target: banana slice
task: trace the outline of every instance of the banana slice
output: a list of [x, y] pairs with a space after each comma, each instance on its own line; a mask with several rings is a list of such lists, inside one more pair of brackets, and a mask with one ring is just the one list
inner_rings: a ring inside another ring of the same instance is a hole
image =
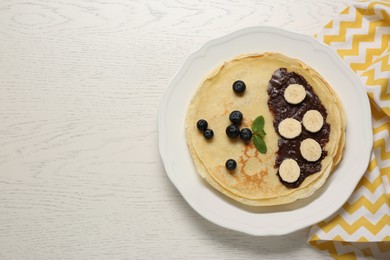
[[280, 123], [278, 127], [279, 134], [285, 138], [290, 139], [292, 139], [300, 135], [302, 131], [302, 127], [300, 122], [292, 118], [287, 118], [280, 122]]
[[313, 139], [309, 138], [307, 138], [301, 142], [300, 149], [301, 154], [303, 158], [307, 160], [312, 162], [316, 161], [321, 157], [322, 151], [321, 147], [319, 143]]
[[291, 183], [295, 182], [299, 177], [300, 175], [300, 168], [298, 164], [295, 160], [291, 159], [285, 159], [281, 164], [279, 168], [279, 174], [282, 179], [286, 182]]
[[291, 84], [285, 89], [284, 96], [285, 100], [289, 103], [292, 104], [298, 104], [303, 101], [306, 95], [306, 91], [304, 87], [302, 85], [298, 84]]
[[305, 114], [302, 121], [304, 128], [313, 133], [317, 132], [322, 128], [324, 121], [322, 116], [320, 112], [316, 110], [310, 110], [305, 113]]

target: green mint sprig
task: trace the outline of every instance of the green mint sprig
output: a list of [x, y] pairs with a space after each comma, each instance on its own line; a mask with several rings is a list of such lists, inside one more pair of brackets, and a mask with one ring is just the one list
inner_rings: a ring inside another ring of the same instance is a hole
[[265, 123], [264, 118], [263, 116], [259, 116], [253, 121], [252, 125], [252, 129], [253, 135], [252, 139], [255, 146], [258, 151], [263, 154], [266, 154], [267, 150], [267, 147], [264, 140], [266, 133], [264, 130], [264, 125]]

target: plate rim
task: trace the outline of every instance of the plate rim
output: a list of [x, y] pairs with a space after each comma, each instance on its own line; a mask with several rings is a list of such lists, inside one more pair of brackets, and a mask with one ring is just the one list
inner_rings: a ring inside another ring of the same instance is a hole
[[[363, 176], [368, 166], [373, 143], [371, 111], [368, 98], [363, 83], [359, 80], [357, 76], [350, 68], [336, 53], [333, 49], [323, 43], [308, 35], [276, 27], [268, 26], [255, 26], [241, 29], [211, 40], [207, 42], [195, 51], [190, 54], [172, 77], [166, 90], [161, 99], [159, 108], [158, 123], [159, 150], [165, 170], [166, 174], [172, 183], [187, 203], [199, 214], [204, 218], [213, 223], [226, 228], [255, 236], [272, 236], [288, 234], [315, 224], [327, 218], [339, 210], [345, 203], [349, 199], [357, 185]], [[203, 211], [192, 201], [186, 190], [178, 182], [171, 173], [173, 171], [169, 156], [165, 149], [166, 145], [166, 133], [164, 129], [164, 123], [166, 120], [166, 110], [171, 96], [179, 79], [184, 75], [190, 65], [195, 59], [206, 55], [207, 50], [212, 47], [223, 43], [243, 35], [251, 33], [268, 33], [277, 34], [298, 40], [302, 40], [309, 43], [316, 50], [323, 51], [335, 62], [343, 66], [349, 79], [359, 86], [357, 92], [359, 96], [362, 106], [366, 107], [365, 124], [369, 126], [365, 131], [368, 139], [366, 150], [365, 161], [360, 161], [361, 169], [360, 178], [356, 178], [353, 183], [346, 188], [345, 194], [349, 194], [344, 199], [333, 202], [334, 207], [330, 210], [322, 210], [319, 217], [315, 217], [311, 216], [311, 220], [304, 225], [292, 225], [270, 231], [262, 232], [248, 228], [239, 227], [231, 225], [227, 222], [218, 220], [219, 216], [207, 214]]]

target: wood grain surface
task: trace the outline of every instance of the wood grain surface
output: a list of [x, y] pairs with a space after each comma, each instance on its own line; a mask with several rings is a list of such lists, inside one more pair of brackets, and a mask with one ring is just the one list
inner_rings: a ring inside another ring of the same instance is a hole
[[259, 25], [273, 25], [312, 35], [350, 3], [350, 0], [241, 1], [229, 0], [198, 1], [52, 0], [1, 0], [0, 8], [0, 259], [252, 259], [328, 259], [307, 244], [307, 229], [289, 235], [276, 237], [254, 237], [225, 229], [208, 222], [190, 208], [167, 178], [158, 151], [157, 117], [160, 100], [172, 77], [190, 54], [211, 39], [245, 27]]

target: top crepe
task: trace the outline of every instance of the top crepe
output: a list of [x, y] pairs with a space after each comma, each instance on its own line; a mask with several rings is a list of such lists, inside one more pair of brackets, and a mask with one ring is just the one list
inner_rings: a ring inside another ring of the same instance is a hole
[[[345, 140], [345, 118], [342, 106], [337, 96], [330, 86], [316, 71], [300, 61], [278, 53], [265, 53], [261, 54], [243, 55], [225, 63], [205, 78], [196, 91], [188, 108], [186, 119], [186, 140], [198, 173], [214, 188], [231, 198], [244, 204], [256, 206], [285, 204], [300, 198], [308, 197], [324, 183], [331, 171], [341, 159]], [[278, 148], [278, 140], [280, 136], [276, 132], [273, 125], [274, 118], [267, 104], [268, 99], [267, 88], [272, 75], [278, 68], [285, 68], [302, 76], [312, 88], [326, 109], [327, 115], [326, 121], [330, 126], [329, 142], [324, 147], [328, 154], [321, 162], [321, 170], [309, 176], [296, 188], [288, 188], [281, 183], [277, 175], [278, 169], [274, 167]], [[241, 127], [251, 128], [253, 120], [261, 114], [265, 119], [264, 129], [267, 134], [264, 138], [268, 148], [267, 154], [260, 154], [253, 144], [231, 140], [225, 135], [225, 130], [229, 123], [229, 113], [234, 110], [239, 110], [245, 115]], [[207, 119], [210, 128], [214, 130], [214, 138], [206, 141], [201, 132], [196, 129], [196, 122], [202, 118]], [[232, 90], [232, 83], [240, 79], [246, 83], [246, 90], [244, 95], [238, 97]], [[233, 175], [225, 168], [225, 161], [230, 158], [236, 159], [238, 166]]]

